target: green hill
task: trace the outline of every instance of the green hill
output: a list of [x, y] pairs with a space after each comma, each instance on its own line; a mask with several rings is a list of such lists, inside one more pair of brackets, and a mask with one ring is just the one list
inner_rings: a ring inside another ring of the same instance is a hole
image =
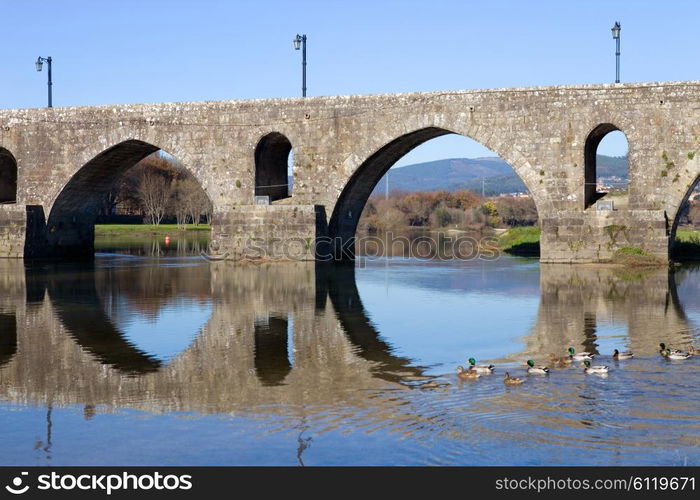
[[[455, 191], [461, 189], [467, 189], [481, 194], [482, 186], [486, 195], [494, 195], [506, 193], [525, 192], [525, 186], [519, 177], [507, 163], [498, 157], [488, 157], [484, 158], [453, 158], [422, 163], [391, 169], [389, 176], [389, 191], [429, 191], [440, 190]], [[597, 156], [597, 168], [599, 177], [612, 177], [627, 178], [627, 157]], [[386, 177], [375, 187], [375, 193], [384, 193]]]

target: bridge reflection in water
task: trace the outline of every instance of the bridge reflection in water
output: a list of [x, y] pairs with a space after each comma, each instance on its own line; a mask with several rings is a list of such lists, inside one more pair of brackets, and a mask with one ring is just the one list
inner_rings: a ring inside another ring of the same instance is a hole
[[692, 340], [692, 327], [689, 323], [678, 298], [676, 279], [685, 277], [685, 271], [680, 274], [666, 269], [626, 270], [609, 266], [563, 265], [541, 264], [540, 269], [540, 304], [535, 325], [522, 340], [525, 346], [523, 352], [503, 358], [510, 359], [546, 358], [550, 353], [562, 354], [570, 346], [598, 354], [612, 354], [599, 349], [598, 329], [602, 325], [627, 325], [626, 331], [619, 333], [618, 348], [624, 346], [639, 355], [653, 355], [657, 353], [660, 340], [678, 347], [688, 346]]
[[[154, 412], [182, 411], [204, 413], [227, 413], [239, 411], [288, 412], [290, 407], [305, 408], [305, 416], [327, 405], [374, 411], [376, 418], [401, 419], [401, 398], [369, 398], [368, 393], [390, 389], [434, 388], [455, 382], [452, 372], [443, 377], [428, 376], [424, 368], [398, 355], [369, 320], [357, 288], [353, 266], [326, 267], [312, 263], [239, 266], [226, 262], [210, 264], [191, 259], [170, 267], [101, 265], [92, 268], [68, 266], [25, 268], [21, 262], [0, 259], [0, 387], [7, 400], [40, 405], [86, 405], [86, 416], [124, 406]], [[688, 345], [691, 328], [677, 297], [675, 275], [663, 269], [630, 274], [604, 267], [541, 265], [541, 300], [535, 323], [522, 339], [523, 350], [498, 361], [505, 362], [544, 357], [550, 352], [562, 352], [568, 345], [598, 351], [597, 327], [602, 321], [628, 324], [627, 338], [620, 340], [641, 355], [654, 355], [660, 338], [673, 345]], [[162, 359], [131, 341], [117, 325], [114, 303], [130, 296], [140, 305], [139, 298], [151, 297], [152, 314], [173, 297], [185, 296], [211, 302], [211, 316], [190, 345], [171, 359]]]

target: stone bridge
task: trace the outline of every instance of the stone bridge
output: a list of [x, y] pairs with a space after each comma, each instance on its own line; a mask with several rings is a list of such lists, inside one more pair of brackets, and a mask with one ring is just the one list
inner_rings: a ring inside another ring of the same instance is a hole
[[[352, 258], [353, 237], [366, 199], [382, 176], [400, 157], [424, 142], [444, 134], [460, 134], [482, 143], [511, 165], [533, 195], [542, 227], [541, 258], [543, 262], [593, 262], [609, 260], [616, 249], [632, 245], [667, 260], [680, 208], [700, 175], [700, 82], [676, 82], [527, 88], [358, 96], [15, 110], [0, 111], [0, 255], [11, 257], [54, 257], [87, 255], [93, 252], [94, 222], [99, 202], [115, 180], [142, 158], [161, 149], [178, 158], [198, 180], [213, 203], [213, 246], [231, 258], [253, 257], [314, 259], [321, 257]], [[598, 210], [595, 153], [602, 138], [614, 129], [623, 131], [629, 143], [629, 202], [615, 210]], [[293, 191], [287, 184], [287, 157], [294, 150]], [[269, 196], [270, 205], [255, 205], [255, 196]]]

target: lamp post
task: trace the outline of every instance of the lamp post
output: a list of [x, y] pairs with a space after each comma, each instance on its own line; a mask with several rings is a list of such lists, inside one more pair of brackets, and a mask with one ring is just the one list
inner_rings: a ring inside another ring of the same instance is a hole
[[306, 57], [306, 46], [307, 38], [306, 34], [302, 35], [297, 34], [293, 41], [295, 50], [302, 49], [302, 96], [306, 98], [306, 64], [307, 66]]
[[48, 66], [48, 107], [51, 108], [52, 106], [52, 58], [49, 56], [48, 58], [38, 57], [38, 58], [35, 64], [38, 72], [42, 71], [43, 62], [46, 62]]
[[621, 25], [617, 20], [614, 25], [611, 29], [613, 38], [616, 42], [616, 78], [615, 83], [620, 83], [620, 37]]

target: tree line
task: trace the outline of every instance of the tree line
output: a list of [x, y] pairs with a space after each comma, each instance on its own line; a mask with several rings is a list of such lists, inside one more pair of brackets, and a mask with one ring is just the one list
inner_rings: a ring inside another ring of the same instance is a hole
[[157, 152], [143, 159], [126, 172], [107, 194], [100, 212], [101, 216], [141, 216], [146, 223], [158, 225], [165, 220], [174, 220], [178, 226], [183, 227], [188, 223], [197, 225], [202, 222], [211, 223], [212, 204], [204, 191], [195, 178], [173, 158], [161, 152]]
[[520, 197], [500, 196], [483, 198], [472, 191], [462, 190], [452, 192], [442, 191], [421, 191], [409, 192], [395, 191], [388, 196], [375, 194], [370, 197], [362, 214], [359, 224], [359, 230], [367, 232], [399, 230], [409, 227], [436, 228], [455, 228], [467, 230], [479, 230], [489, 227], [507, 227], [535, 225], [538, 219], [535, 203], [530, 196]]

